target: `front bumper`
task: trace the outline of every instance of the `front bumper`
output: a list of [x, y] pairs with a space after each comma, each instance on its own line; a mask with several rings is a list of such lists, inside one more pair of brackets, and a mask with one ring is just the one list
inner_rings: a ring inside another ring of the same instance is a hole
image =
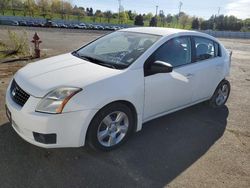
[[[30, 143], [40, 147], [48, 148], [71, 147], [79, 147], [85, 145], [85, 139], [88, 127], [97, 110], [88, 110], [71, 112], [59, 114], [50, 114], [35, 112], [35, 109], [40, 99], [31, 96], [23, 107], [16, 104], [12, 99], [8, 88], [6, 95], [6, 105], [10, 112], [12, 121], [11, 122], [12, 126], [17, 133], [25, 140]], [[36, 133], [43, 135], [56, 135], [56, 141], [52, 143], [50, 142], [46, 143], [42, 143], [40, 139], [35, 138]]]

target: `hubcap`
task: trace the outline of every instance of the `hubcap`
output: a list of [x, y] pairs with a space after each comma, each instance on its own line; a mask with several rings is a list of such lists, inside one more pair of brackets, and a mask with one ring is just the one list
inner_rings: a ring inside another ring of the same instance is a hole
[[100, 144], [106, 147], [110, 147], [120, 143], [125, 136], [128, 130], [129, 124], [128, 116], [123, 112], [119, 111], [114, 111], [116, 112], [113, 112], [108, 115], [103, 119], [98, 128], [97, 135], [98, 140]]
[[228, 97], [229, 91], [228, 85], [226, 84], [225, 84], [221, 86], [218, 91], [216, 99], [216, 104], [219, 106], [223, 104], [224, 104]]

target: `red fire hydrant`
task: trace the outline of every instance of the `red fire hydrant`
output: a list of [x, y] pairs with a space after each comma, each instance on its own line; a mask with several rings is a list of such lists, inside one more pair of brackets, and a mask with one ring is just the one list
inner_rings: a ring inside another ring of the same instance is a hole
[[39, 47], [40, 43], [42, 43], [42, 41], [40, 41], [40, 39], [37, 33], [35, 33], [33, 37], [33, 40], [30, 42], [34, 43], [34, 53], [35, 51], [34, 57], [36, 58], [40, 58], [40, 48]]

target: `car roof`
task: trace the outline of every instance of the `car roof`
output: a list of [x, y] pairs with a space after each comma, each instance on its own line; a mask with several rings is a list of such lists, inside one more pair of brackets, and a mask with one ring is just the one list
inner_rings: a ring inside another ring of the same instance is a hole
[[123, 31], [133, 32], [144, 33], [157, 35], [160, 35], [165, 36], [178, 33], [183, 32], [188, 32], [193, 33], [194, 31], [185, 30], [181, 29], [168, 28], [156, 27], [134, 27], [132, 28], [128, 28], [120, 30]]
[[142, 33], [149, 34], [164, 36], [166, 37], [167, 36], [175, 34], [181, 34], [186, 35], [199, 36], [208, 38], [212, 39], [216, 41], [218, 41], [217, 39], [208, 34], [195, 31], [190, 30], [178, 29], [172, 28], [154, 27], [133, 27], [131, 28], [127, 28], [119, 30], [119, 31], [132, 32]]

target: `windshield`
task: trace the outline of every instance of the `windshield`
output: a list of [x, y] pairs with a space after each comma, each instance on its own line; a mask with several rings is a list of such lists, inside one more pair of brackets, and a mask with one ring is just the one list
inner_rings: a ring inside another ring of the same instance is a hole
[[127, 67], [133, 63], [137, 59], [150, 47], [161, 37], [156, 35], [137, 33], [131, 32], [126, 32], [118, 31], [120, 32], [115, 32], [105, 36], [85, 46], [77, 51], [73, 52], [73, 55], [91, 62], [112, 68], [122, 69]]

